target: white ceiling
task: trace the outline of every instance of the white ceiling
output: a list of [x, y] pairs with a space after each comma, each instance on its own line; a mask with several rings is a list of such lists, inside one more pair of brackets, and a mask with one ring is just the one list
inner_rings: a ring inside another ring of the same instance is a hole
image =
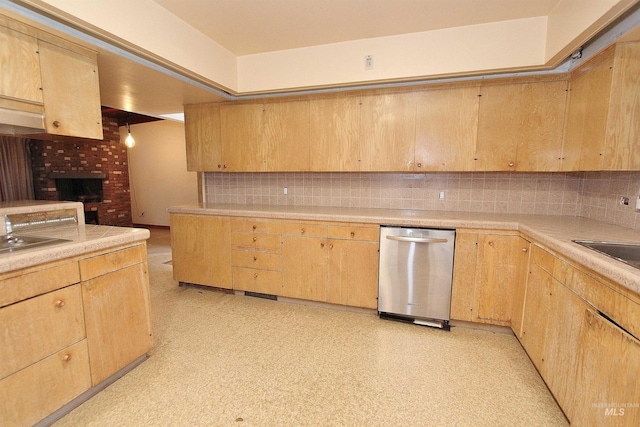
[[158, 4], [236, 55], [243, 55], [379, 37], [525, 18], [547, 16], [560, 0], [153, 0]]

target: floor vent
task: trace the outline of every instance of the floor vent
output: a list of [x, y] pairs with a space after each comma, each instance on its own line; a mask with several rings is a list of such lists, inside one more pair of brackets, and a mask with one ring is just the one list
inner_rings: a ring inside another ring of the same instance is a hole
[[257, 297], [258, 298], [273, 300], [277, 300], [277, 296], [275, 295], [259, 293], [255, 292], [245, 291], [245, 296]]

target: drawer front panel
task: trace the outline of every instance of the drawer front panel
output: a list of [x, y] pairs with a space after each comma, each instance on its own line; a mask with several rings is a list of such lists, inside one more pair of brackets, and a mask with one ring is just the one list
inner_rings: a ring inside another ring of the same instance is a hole
[[84, 259], [80, 261], [80, 274], [83, 281], [136, 264], [146, 261], [146, 244], [135, 246], [98, 255], [90, 258]]
[[280, 271], [281, 269], [281, 258], [280, 254], [259, 252], [243, 251], [232, 251], [232, 264], [233, 266], [257, 269], [265, 270]]
[[87, 345], [86, 340], [82, 340], [0, 381], [0, 421], [3, 426], [19, 426], [32, 425], [49, 415], [91, 387]]
[[271, 221], [263, 220], [253, 220], [255, 219], [239, 220], [235, 219], [231, 221], [231, 231], [254, 233], [280, 234], [280, 223]]
[[3, 378], [40, 360], [68, 346], [85, 338], [85, 327], [80, 284], [71, 286], [18, 303], [0, 309], [0, 324], [3, 325], [4, 333], [0, 335], [0, 378]]
[[328, 238], [333, 239], [357, 240], [364, 241], [379, 241], [379, 226], [371, 227], [373, 226], [328, 226]]
[[295, 235], [305, 237], [327, 237], [327, 226], [309, 223], [283, 223], [282, 226], [282, 235]]
[[57, 263], [42, 269], [36, 270], [26, 270], [17, 275], [12, 274], [12, 277], [0, 278], [0, 307], [35, 296], [71, 285], [80, 281], [80, 275], [77, 261], [69, 262]]
[[246, 233], [234, 232], [231, 237], [232, 243], [232, 249], [237, 250], [259, 250], [269, 252], [280, 253], [280, 235]]
[[245, 268], [233, 267], [233, 285], [234, 289], [261, 293], [275, 295], [282, 295], [282, 273], [278, 271], [272, 271], [249, 269]]
[[534, 244], [531, 249], [532, 251], [531, 256], [532, 262], [539, 266], [548, 273], [553, 274], [555, 256], [548, 252], [542, 248]]

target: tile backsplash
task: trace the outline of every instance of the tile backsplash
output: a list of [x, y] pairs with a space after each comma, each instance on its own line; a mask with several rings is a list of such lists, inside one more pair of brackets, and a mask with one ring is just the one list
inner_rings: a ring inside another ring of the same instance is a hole
[[[475, 173], [441, 173], [419, 174], [379, 173], [205, 173], [205, 198], [208, 202], [250, 204], [329, 206], [489, 212], [502, 213], [526, 213], [580, 216], [640, 229], [640, 214], [635, 212], [635, 203], [640, 191], [640, 172], [592, 172], [558, 173], [479, 172]], [[619, 205], [620, 196], [629, 197], [629, 205]], [[444, 191], [444, 200], [439, 200], [440, 191]], [[286, 186], [288, 194], [283, 194]]]

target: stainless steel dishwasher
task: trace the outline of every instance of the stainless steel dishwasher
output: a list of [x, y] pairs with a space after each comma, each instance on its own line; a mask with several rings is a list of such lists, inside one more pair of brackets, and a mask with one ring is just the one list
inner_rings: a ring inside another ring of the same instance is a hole
[[453, 268], [455, 230], [412, 228], [382, 226], [380, 234], [379, 288], [378, 311], [381, 317], [385, 317], [410, 321], [417, 324], [449, 329]]

